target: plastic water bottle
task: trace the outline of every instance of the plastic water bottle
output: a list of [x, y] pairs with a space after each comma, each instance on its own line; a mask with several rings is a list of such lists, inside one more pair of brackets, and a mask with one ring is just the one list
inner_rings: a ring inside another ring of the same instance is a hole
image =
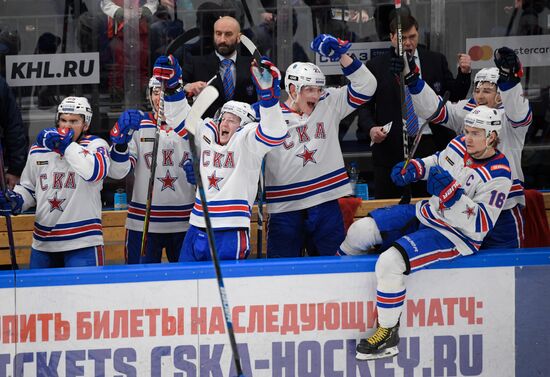
[[114, 195], [114, 209], [117, 210], [123, 210], [127, 209], [127, 196], [125, 191], [121, 188], [117, 189]]
[[352, 195], [356, 197], [356, 187], [359, 177], [359, 170], [355, 161], [350, 162], [349, 179], [352, 190]]

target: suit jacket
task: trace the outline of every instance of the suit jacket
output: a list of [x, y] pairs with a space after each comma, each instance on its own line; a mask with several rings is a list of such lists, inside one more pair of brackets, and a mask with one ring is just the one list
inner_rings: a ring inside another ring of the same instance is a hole
[[[372, 148], [374, 165], [390, 167], [403, 160], [402, 120], [401, 115], [401, 100], [398, 79], [389, 71], [391, 55], [388, 49], [388, 53], [374, 58], [365, 64], [377, 79], [377, 89], [371, 101], [367, 102], [359, 112], [359, 124], [365, 131], [367, 135], [373, 126], [382, 126], [392, 120], [393, 124], [387, 138], [381, 143], [374, 144]], [[451, 92], [450, 101], [458, 100], [467, 97], [470, 85], [470, 74], [459, 73], [455, 79], [449, 70], [447, 61], [444, 55], [430, 51], [422, 46], [417, 46], [418, 51], [422, 78], [427, 83], [435, 90], [437, 94], [442, 96], [447, 89]], [[437, 148], [431, 151], [425, 151], [426, 155], [432, 154], [439, 150], [443, 150], [455, 133], [445, 127], [431, 126]]]
[[[219, 70], [220, 60], [214, 52], [204, 56], [193, 56], [185, 61], [182, 68], [182, 76], [184, 84], [197, 81], [203, 81], [208, 82], [213, 76], [217, 75], [217, 77], [212, 83], [218, 90], [220, 95], [210, 108], [205, 113], [205, 117], [213, 117], [217, 109], [222, 107], [224, 103], [228, 101], [225, 97], [222, 80], [219, 74]], [[233, 100], [244, 102], [251, 104], [257, 102], [257, 97], [255, 88], [251, 78], [250, 67], [253, 57], [241, 55], [238, 51], [236, 59], [236, 79], [235, 90]]]

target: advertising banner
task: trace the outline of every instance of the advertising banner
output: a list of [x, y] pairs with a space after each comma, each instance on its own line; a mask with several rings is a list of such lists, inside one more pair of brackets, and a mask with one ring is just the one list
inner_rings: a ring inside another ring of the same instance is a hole
[[99, 52], [93, 52], [91, 53], [44, 54], [28, 55], [10, 55], [6, 56], [6, 81], [11, 87], [26, 86], [36, 86], [84, 84], [98, 84], [100, 79], [99, 76]]
[[[235, 275], [225, 279], [242, 365], [246, 376], [378, 376], [420, 376], [514, 376], [514, 267], [470, 268], [419, 271], [409, 278], [405, 309], [401, 317], [400, 354], [393, 359], [366, 362], [354, 360], [357, 341], [372, 332], [376, 324], [376, 282], [372, 268], [355, 272], [340, 271], [336, 260], [334, 265], [306, 272], [278, 275], [269, 270], [269, 261], [263, 265], [264, 276]], [[215, 279], [178, 274], [178, 266], [167, 266], [163, 280], [146, 282], [137, 271], [133, 279], [129, 269], [123, 274], [97, 272], [86, 280], [77, 274], [80, 269], [71, 269], [59, 278], [48, 276], [35, 286], [18, 286], [16, 296], [16, 312], [10, 304], [0, 306], [0, 376], [208, 376], [223, 377], [236, 375]], [[3, 288], [0, 292], [0, 303], [13, 301], [13, 289]], [[498, 289], [486, 282], [498, 282]]]

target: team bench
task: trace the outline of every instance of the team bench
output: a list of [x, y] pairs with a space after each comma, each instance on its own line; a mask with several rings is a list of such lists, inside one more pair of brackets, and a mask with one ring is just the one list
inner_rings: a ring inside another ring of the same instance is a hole
[[[125, 227], [126, 211], [104, 211], [102, 220], [105, 245], [105, 254], [106, 264], [124, 264], [124, 259], [123, 247], [125, 238]], [[23, 268], [28, 266], [34, 223], [34, 215], [30, 214], [11, 216], [18, 264]], [[396, 200], [370, 200], [366, 201], [362, 201], [355, 211], [354, 218], [357, 219], [365, 216], [374, 209], [395, 204], [399, 201]], [[0, 217], [0, 265], [9, 265], [10, 261], [5, 217]], [[252, 249], [250, 258], [257, 258], [257, 208], [254, 206], [252, 217], [251, 241]], [[550, 193], [543, 193], [544, 209], [549, 224], [550, 222]], [[265, 242], [265, 227], [264, 225], [263, 246], [263, 254], [264, 258], [266, 249]]]

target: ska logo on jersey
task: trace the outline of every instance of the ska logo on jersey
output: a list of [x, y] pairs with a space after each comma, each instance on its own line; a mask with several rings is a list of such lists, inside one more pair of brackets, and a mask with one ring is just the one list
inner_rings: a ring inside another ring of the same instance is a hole
[[304, 151], [300, 154], [295, 155], [303, 159], [303, 166], [305, 166], [310, 161], [314, 163], [318, 162], [314, 159], [314, 155], [317, 151], [317, 149], [312, 150], [310, 151], [304, 144]]
[[50, 199], [48, 199], [48, 201], [50, 204], [50, 213], [54, 211], [54, 210], [58, 210], [61, 212], [63, 212], [63, 208], [61, 206], [66, 199], [59, 199], [57, 196], [57, 191], [54, 195], [54, 197]]
[[36, 161], [36, 165], [41, 166], [48, 165], [48, 161], [41, 160], [37, 160], [39, 161]]
[[466, 206], [466, 210], [461, 213], [465, 214], [467, 217], [467, 219], [470, 219], [470, 217], [475, 215], [474, 207], [469, 207], [467, 204]]
[[156, 179], [162, 182], [162, 186], [161, 191], [163, 191], [166, 189], [170, 189], [175, 192], [174, 182], [179, 178], [177, 177], [172, 177], [169, 170], [167, 170], [166, 173], [165, 177], [159, 178]]
[[216, 175], [216, 171], [214, 170], [212, 174], [212, 175], [207, 177], [209, 184], [208, 189], [213, 188], [219, 191], [220, 191], [220, 189], [218, 184], [222, 179], [223, 181], [223, 177], [217, 177]]

